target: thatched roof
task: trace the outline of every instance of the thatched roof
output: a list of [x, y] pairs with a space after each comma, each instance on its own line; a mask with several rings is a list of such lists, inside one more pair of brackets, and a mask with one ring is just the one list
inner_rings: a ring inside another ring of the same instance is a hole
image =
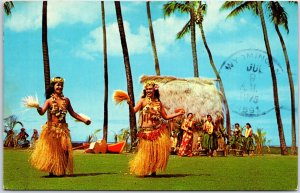
[[185, 109], [186, 113], [194, 113], [197, 121], [206, 120], [206, 115], [210, 114], [214, 121], [220, 115], [223, 119], [222, 103], [222, 99], [223, 95], [218, 90], [215, 85], [215, 80], [211, 79], [199, 78], [181, 78], [162, 76], [149, 76], [143, 75], [140, 79], [141, 84], [154, 79], [159, 86], [160, 99], [165, 108], [167, 113], [170, 114], [174, 113], [175, 109], [181, 108]]

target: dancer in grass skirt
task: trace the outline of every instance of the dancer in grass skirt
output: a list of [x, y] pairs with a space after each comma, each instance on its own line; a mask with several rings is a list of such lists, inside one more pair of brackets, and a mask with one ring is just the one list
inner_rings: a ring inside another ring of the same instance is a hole
[[217, 141], [216, 135], [214, 131], [215, 129], [215, 125], [212, 119], [211, 115], [207, 115], [207, 119], [204, 124], [203, 127], [204, 134], [203, 139], [202, 147], [207, 150], [209, 155], [212, 156], [213, 156], [213, 151], [217, 149], [218, 146]]
[[253, 138], [252, 133], [253, 135], [252, 129], [250, 123], [246, 123], [245, 139], [246, 146], [245, 148], [248, 155], [249, 155], [251, 151], [254, 151], [255, 147]]
[[150, 175], [155, 176], [157, 171], [164, 171], [166, 168], [171, 148], [171, 144], [170, 133], [166, 125], [163, 120], [171, 119], [184, 114], [183, 110], [170, 115], [167, 115], [164, 107], [160, 100], [158, 86], [154, 81], [150, 81], [145, 83], [144, 90], [144, 94], [135, 107], [128, 98], [128, 103], [134, 112], [140, 112], [139, 120], [138, 143], [138, 150], [134, 158], [129, 162], [131, 174], [138, 176], [143, 176]]
[[78, 120], [84, 122], [87, 126], [92, 122], [88, 119], [86, 119], [79, 115], [74, 111], [68, 98], [64, 97], [63, 92], [64, 78], [56, 77], [51, 80], [50, 86], [46, 93], [46, 97], [47, 99], [43, 107], [37, 107], [37, 110], [40, 115], [44, 115], [49, 109], [50, 116], [48, 116], [48, 120], [42, 127], [41, 134], [35, 145], [33, 152], [30, 157], [30, 162], [32, 166], [42, 171], [49, 173], [49, 176], [63, 176], [67, 174], [73, 174], [73, 163], [72, 146], [70, 132], [65, 117], [68, 111], [71, 116]]

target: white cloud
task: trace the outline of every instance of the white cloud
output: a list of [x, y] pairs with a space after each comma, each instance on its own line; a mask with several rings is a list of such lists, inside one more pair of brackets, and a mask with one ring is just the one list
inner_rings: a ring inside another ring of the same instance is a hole
[[230, 10], [220, 10], [221, 7], [224, 2], [220, 1], [207, 1], [207, 14], [204, 19], [204, 23], [203, 24], [205, 32], [209, 33], [215, 30], [219, 31], [220, 32], [226, 31], [230, 32], [232, 31], [236, 31], [239, 29], [238, 26], [245, 25], [247, 25], [247, 20], [243, 18], [245, 17], [240, 16], [238, 20], [236, 18], [232, 18], [226, 19], [227, 16], [230, 12]]
[[[186, 22], [182, 19], [173, 16], [165, 19], [165, 20], [161, 18], [153, 21], [153, 25], [155, 36], [157, 51], [161, 54], [165, 53], [166, 51], [170, 49], [170, 46], [174, 45], [175, 41], [176, 34]], [[152, 53], [151, 43], [149, 35], [149, 31], [148, 26], [139, 26], [136, 33], [132, 32], [130, 23], [124, 20], [124, 25], [125, 31], [129, 54], [132, 55], [137, 54]], [[73, 51], [77, 56], [86, 58], [87, 59], [93, 59], [95, 55], [103, 52], [103, 44], [102, 27], [99, 27], [90, 32], [88, 36], [81, 41], [81, 45], [75, 50]], [[116, 22], [106, 25], [107, 41], [107, 49], [108, 55], [117, 56], [122, 56], [122, 51], [118, 25]]]
[[68, 24], [72, 24], [80, 22], [83, 23], [89, 24], [94, 22], [101, 15], [100, 2], [99, 3], [95, 5], [95, 2], [77, 2], [75, 1], [71, 3], [69, 2], [49, 2], [48, 5], [48, 26], [50, 27], [54, 27], [58, 25], [63, 23]]
[[[89, 33], [87, 37], [83, 39], [80, 46], [74, 51], [77, 56], [83, 57], [87, 59], [94, 59], [95, 54], [99, 54], [103, 52], [103, 38], [102, 27], [98, 27]], [[126, 21], [124, 21], [124, 25], [128, 50], [129, 54], [140, 54], [145, 53], [150, 51], [148, 32], [145, 27], [141, 26], [136, 34], [131, 31], [130, 24]], [[115, 22], [106, 26], [107, 42], [107, 51], [108, 55], [117, 56], [122, 56], [122, 50], [119, 32], [118, 24]]]
[[18, 11], [14, 11], [5, 21], [5, 26], [14, 31], [20, 32], [21, 31], [33, 30], [37, 29], [41, 27], [42, 19], [42, 8], [41, 3], [31, 2], [21, 3], [22, 6], [18, 7], [19, 3], [15, 5], [15, 9], [18, 9]]
[[158, 20], [153, 21], [153, 25], [155, 36], [156, 43], [158, 52], [162, 54], [164, 54], [170, 47], [171, 46], [175, 44], [176, 40], [176, 35], [182, 28], [186, 23], [188, 19], [180, 18], [179, 18], [175, 16], [172, 16], [165, 19], [161, 18], [157, 19]]
[[[49, 28], [53, 28], [61, 24], [70, 24], [81, 23], [90, 24], [94, 22], [101, 17], [100, 3], [95, 6], [95, 2], [72, 2], [62, 1], [64, 2], [56, 1], [48, 1], [47, 18], [47, 23]], [[5, 22], [5, 26], [14, 31], [21, 32], [21, 31], [34, 30], [41, 28], [42, 24], [42, 2], [17, 2], [14, 8], [19, 10], [12, 13], [10, 17], [9, 16]]]
[[231, 20], [226, 20], [226, 16], [228, 15], [229, 11], [220, 11], [220, 8], [223, 3], [224, 2], [208, 1], [206, 2], [207, 6], [207, 14], [204, 19], [203, 23], [204, 31], [208, 33], [216, 29], [217, 27], [219, 31], [227, 30], [225, 31], [231, 31], [236, 29], [236, 23], [235, 23]]

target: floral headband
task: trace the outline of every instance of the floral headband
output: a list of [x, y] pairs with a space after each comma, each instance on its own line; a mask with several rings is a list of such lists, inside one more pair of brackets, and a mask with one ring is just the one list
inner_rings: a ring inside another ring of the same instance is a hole
[[64, 83], [64, 79], [60, 77], [55, 77], [51, 79], [51, 83]]
[[153, 81], [147, 81], [144, 85], [145, 90], [146, 88], [151, 87], [155, 89], [156, 90], [158, 90], [159, 86], [158, 85], [155, 81], [151, 80]]

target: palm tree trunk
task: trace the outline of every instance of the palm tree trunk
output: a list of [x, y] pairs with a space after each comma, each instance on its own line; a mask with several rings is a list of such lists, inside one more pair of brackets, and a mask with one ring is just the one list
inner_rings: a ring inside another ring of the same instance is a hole
[[160, 76], [160, 70], [158, 58], [156, 47], [155, 38], [153, 29], [151, 16], [150, 3], [149, 1], [146, 2], [147, 12], [148, 20], [150, 35], [152, 47], [153, 53], [154, 58], [155, 66], [156, 75]]
[[[115, 6], [117, 19], [119, 30], [122, 47], [126, 74], [127, 80], [127, 89], [130, 100], [134, 104], [135, 104], [134, 99], [133, 85], [129, 57], [127, 46], [126, 37], [123, 22], [122, 13], [121, 8], [120, 1], [115, 1]], [[136, 144], [136, 136], [137, 132], [136, 125], [136, 120], [135, 113], [130, 110], [130, 107], [129, 110], [130, 127], [131, 143], [131, 147], [134, 147]]]
[[[45, 89], [45, 93], [46, 93], [48, 88], [50, 85], [50, 67], [49, 56], [48, 47], [47, 30], [47, 1], [43, 1], [42, 18], [42, 48], [43, 54], [44, 72]], [[48, 109], [47, 114], [48, 118], [50, 118], [50, 112]]]
[[198, 25], [200, 30], [202, 39], [207, 52], [209, 57], [210, 63], [216, 76], [219, 81], [220, 87], [220, 89], [222, 93], [224, 98], [223, 101], [225, 107], [226, 115], [226, 127], [228, 136], [230, 136], [231, 132], [230, 114], [228, 105], [222, 80], [215, 66], [212, 55], [207, 43], [202, 23], [198, 23], [200, 24]]
[[103, 117], [104, 115], [103, 122], [103, 140], [104, 138], [107, 142], [108, 128], [108, 74], [107, 55], [107, 49], [106, 34], [105, 15], [105, 10], [104, 1], [101, 1], [101, 5], [102, 21], [103, 39], [103, 51], [104, 77], [104, 112]]
[[257, 6], [260, 18], [263, 31], [264, 39], [265, 44], [267, 52], [271, 74], [273, 86], [273, 91], [275, 110], [278, 128], [280, 143], [281, 153], [282, 155], [286, 155], [287, 153], [286, 145], [283, 127], [281, 117], [279, 101], [277, 86], [277, 81], [274, 67], [271, 50], [270, 47], [268, 37], [266, 26], [264, 18], [264, 15], [262, 6], [262, 2], [258, 1], [257, 4]]
[[50, 74], [49, 55], [48, 48], [47, 31], [47, 1], [43, 1], [43, 5], [42, 20], [42, 46], [43, 52], [44, 70], [44, 75], [45, 85], [45, 89], [46, 91], [50, 84]]
[[192, 53], [193, 58], [194, 72], [194, 77], [199, 77], [198, 66], [197, 55], [196, 44], [196, 40], [195, 25], [194, 12], [192, 8], [190, 11], [190, 17], [191, 33], [191, 37]]
[[285, 58], [288, 75], [290, 88], [291, 106], [291, 111], [292, 115], [291, 122], [291, 127], [292, 142], [291, 153], [292, 155], [296, 155], [297, 154], [296, 145], [296, 138], [295, 113], [295, 101], [294, 84], [290, 65], [287, 51], [284, 40], [278, 27], [279, 26], [275, 24], [275, 29], [277, 33], [280, 40]]

